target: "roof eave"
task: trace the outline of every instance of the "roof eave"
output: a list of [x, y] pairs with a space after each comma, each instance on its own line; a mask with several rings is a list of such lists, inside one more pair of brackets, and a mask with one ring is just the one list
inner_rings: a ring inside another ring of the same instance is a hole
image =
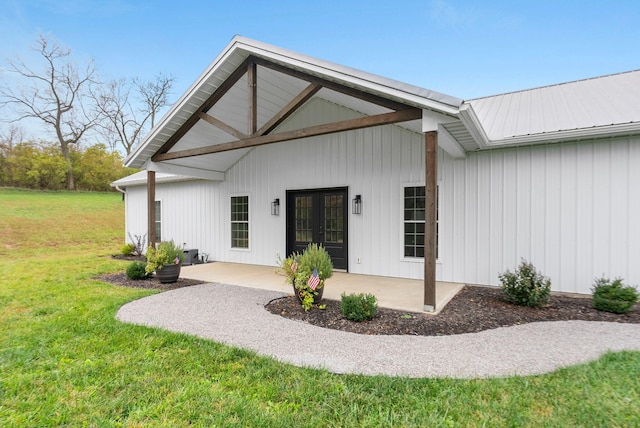
[[510, 137], [497, 140], [492, 140], [487, 143], [487, 148], [520, 146], [524, 145], [547, 144], [572, 141], [589, 140], [601, 138], [640, 135], [640, 122], [631, 122], [633, 123], [617, 124], [571, 130], [564, 130], [553, 132]]

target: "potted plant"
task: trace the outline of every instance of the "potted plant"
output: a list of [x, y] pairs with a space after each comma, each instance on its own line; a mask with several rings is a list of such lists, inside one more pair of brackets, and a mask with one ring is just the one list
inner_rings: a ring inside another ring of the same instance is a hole
[[322, 298], [324, 288], [325, 280], [332, 276], [333, 266], [330, 257], [325, 248], [317, 244], [311, 243], [301, 254], [293, 253], [288, 257], [280, 262], [281, 269], [287, 278], [288, 283], [292, 284], [294, 292], [300, 301], [304, 309], [307, 311], [311, 308], [313, 304], [318, 303]]
[[182, 248], [178, 246], [172, 241], [162, 241], [155, 249], [152, 245], [148, 248], [146, 256], [147, 259], [146, 272], [150, 274], [155, 271], [158, 278], [161, 283], [169, 283], [176, 282], [179, 276], [182, 262], [184, 257], [184, 252]]

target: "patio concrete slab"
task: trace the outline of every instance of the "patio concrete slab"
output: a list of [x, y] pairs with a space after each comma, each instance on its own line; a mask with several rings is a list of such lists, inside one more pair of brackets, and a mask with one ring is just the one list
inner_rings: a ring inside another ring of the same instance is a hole
[[[340, 301], [342, 293], [370, 293], [377, 297], [378, 306], [410, 312], [423, 312], [424, 284], [422, 280], [416, 280], [356, 274], [335, 271], [332, 277], [325, 285], [324, 298]], [[199, 280], [214, 283], [221, 283], [276, 291], [293, 294], [292, 286], [285, 282], [286, 278], [282, 275], [277, 273], [278, 268], [274, 266], [251, 265], [235, 263], [220, 262], [183, 266], [181, 273], [181, 277]], [[437, 314], [465, 285], [458, 283], [436, 282], [436, 311], [432, 314]]]

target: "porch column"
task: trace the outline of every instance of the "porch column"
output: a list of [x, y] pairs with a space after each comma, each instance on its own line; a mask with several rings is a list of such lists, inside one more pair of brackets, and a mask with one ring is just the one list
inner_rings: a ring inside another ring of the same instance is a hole
[[148, 238], [148, 246], [155, 246], [156, 239], [155, 220], [156, 216], [155, 209], [155, 180], [156, 172], [148, 170], [147, 173], [147, 200], [148, 222], [148, 230], [147, 234]]
[[424, 310], [428, 312], [434, 312], [436, 309], [436, 240], [437, 192], [437, 131], [429, 131], [425, 133], [425, 149], [426, 157], [425, 168], [426, 172], [425, 181], [425, 231], [424, 254]]

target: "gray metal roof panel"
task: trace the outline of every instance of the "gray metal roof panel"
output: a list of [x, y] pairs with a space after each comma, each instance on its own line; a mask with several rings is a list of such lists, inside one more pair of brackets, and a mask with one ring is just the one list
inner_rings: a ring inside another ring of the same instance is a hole
[[537, 135], [543, 140], [545, 134], [553, 134], [555, 139], [558, 133], [627, 124], [640, 123], [640, 80], [640, 70], [555, 85], [470, 100], [470, 104], [490, 142], [506, 142], [514, 138]]

